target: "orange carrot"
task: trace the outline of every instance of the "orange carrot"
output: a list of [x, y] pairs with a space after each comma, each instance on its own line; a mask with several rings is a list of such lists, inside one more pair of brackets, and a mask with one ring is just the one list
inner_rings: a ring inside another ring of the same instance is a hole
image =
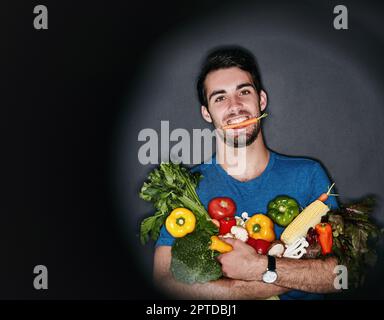
[[231, 129], [248, 126], [255, 123], [261, 119], [267, 116], [267, 114], [265, 113], [259, 117], [255, 118], [248, 119], [242, 122], [236, 124], [232, 124], [228, 125], [222, 127], [223, 130]]
[[328, 194], [326, 193], [322, 193], [324, 194], [321, 194], [318, 198], [319, 201], [324, 202], [328, 199]]
[[325, 202], [328, 198], [330, 196], [339, 196], [336, 194], [332, 194], [330, 193], [335, 183], [334, 182], [328, 190], [327, 193], [324, 193], [319, 196], [317, 200], [322, 201], [320, 202]]

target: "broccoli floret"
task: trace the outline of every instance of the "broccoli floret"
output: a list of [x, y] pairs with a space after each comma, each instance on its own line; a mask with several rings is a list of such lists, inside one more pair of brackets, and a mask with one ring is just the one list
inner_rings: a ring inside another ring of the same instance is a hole
[[190, 284], [198, 282], [201, 283], [219, 279], [222, 275], [221, 266], [214, 257], [213, 252], [209, 249], [210, 241], [210, 235], [204, 231], [196, 231], [184, 237], [176, 239], [172, 249], [171, 271], [175, 279], [182, 282]]

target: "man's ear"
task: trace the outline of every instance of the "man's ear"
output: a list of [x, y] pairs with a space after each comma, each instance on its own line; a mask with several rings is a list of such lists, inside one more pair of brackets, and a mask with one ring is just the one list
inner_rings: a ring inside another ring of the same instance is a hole
[[261, 111], [264, 111], [267, 105], [268, 100], [267, 93], [263, 90], [261, 90], [259, 95], [260, 97], [260, 107]]
[[201, 112], [202, 116], [206, 122], [212, 123], [212, 119], [210, 114], [207, 108], [208, 107], [202, 106], [201, 107]]

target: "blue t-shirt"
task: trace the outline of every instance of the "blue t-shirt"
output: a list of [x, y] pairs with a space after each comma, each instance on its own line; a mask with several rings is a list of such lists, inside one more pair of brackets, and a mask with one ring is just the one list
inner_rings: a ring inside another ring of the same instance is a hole
[[[200, 171], [204, 178], [201, 180], [197, 189], [197, 193], [203, 205], [207, 208], [209, 201], [215, 197], [225, 196], [233, 199], [237, 206], [236, 216], [241, 216], [242, 212], [247, 212], [251, 216], [256, 213], [261, 213], [266, 214], [268, 203], [277, 196], [282, 195], [286, 195], [295, 199], [303, 209], [319, 197], [322, 193], [326, 192], [330, 185], [330, 181], [325, 171], [319, 163], [310, 159], [286, 156], [270, 151], [270, 158], [267, 166], [261, 175], [251, 180], [244, 182], [235, 179], [226, 172], [216, 161], [214, 156], [211, 164], [205, 163], [197, 166], [192, 169], [193, 172]], [[308, 293], [294, 290], [280, 296], [281, 300], [292, 299], [322, 299], [323, 295]], [[174, 239], [163, 225], [156, 246], [164, 245], [169, 246], [173, 245]], [[334, 197], [329, 197], [325, 203], [332, 208], [337, 208], [338, 205]], [[275, 225], [276, 238], [279, 239], [284, 228]]]

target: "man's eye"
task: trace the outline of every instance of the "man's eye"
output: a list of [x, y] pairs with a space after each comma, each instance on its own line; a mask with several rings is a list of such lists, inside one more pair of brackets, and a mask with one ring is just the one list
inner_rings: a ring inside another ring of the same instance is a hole
[[224, 100], [226, 98], [224, 96], [220, 96], [216, 98], [215, 101], [216, 102], [220, 102]]
[[240, 94], [243, 95], [247, 95], [251, 93], [250, 90], [249, 90], [245, 89], [247, 90], [242, 90]]

